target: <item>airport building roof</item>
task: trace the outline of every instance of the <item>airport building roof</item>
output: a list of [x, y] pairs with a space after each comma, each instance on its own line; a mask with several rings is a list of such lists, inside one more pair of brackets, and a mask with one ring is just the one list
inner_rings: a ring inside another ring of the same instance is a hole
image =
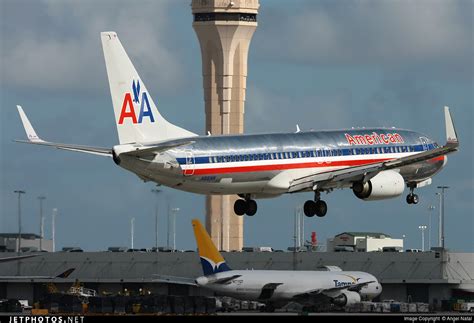
[[344, 233], [337, 234], [336, 237], [344, 234], [349, 235], [354, 237], [359, 236], [365, 236], [377, 238], [391, 238], [391, 236], [387, 234], [378, 232], [342, 232]]
[[[34, 233], [21, 233], [21, 238], [24, 239], [39, 239], [42, 238], [38, 235]], [[0, 233], [0, 238], [15, 239], [17, 239], [19, 234], [20, 233]]]

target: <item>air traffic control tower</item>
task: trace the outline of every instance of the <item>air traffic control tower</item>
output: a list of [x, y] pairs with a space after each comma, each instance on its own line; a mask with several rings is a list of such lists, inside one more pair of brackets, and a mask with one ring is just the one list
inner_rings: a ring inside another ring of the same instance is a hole
[[[258, 0], [192, 0], [193, 26], [201, 46], [203, 81], [206, 121], [206, 130], [213, 135], [244, 133], [244, 109], [246, 86], [248, 49], [254, 32], [257, 26]], [[236, 216], [233, 212], [233, 204], [237, 197], [229, 196], [206, 196], [206, 229], [210, 234], [213, 241], [220, 250], [240, 250], [243, 246], [243, 217]]]

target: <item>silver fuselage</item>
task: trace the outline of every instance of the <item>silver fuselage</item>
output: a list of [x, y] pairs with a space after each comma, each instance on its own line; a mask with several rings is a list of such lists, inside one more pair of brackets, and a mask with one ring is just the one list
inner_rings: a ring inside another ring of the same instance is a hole
[[[145, 181], [153, 181], [180, 190], [203, 194], [252, 194], [256, 197], [271, 197], [288, 192], [286, 186], [272, 181], [277, 177], [296, 178], [312, 174], [383, 161], [407, 156], [436, 148], [438, 144], [423, 134], [408, 130], [393, 128], [364, 128], [341, 130], [288, 133], [245, 135], [211, 136], [203, 136], [173, 140], [166, 143], [173, 144], [192, 141], [190, 144], [171, 149], [165, 152], [145, 158], [141, 158], [119, 155], [120, 166], [136, 174]], [[438, 158], [402, 167], [399, 171], [406, 182], [420, 182], [434, 175], [445, 165], [446, 157], [442, 156]]]

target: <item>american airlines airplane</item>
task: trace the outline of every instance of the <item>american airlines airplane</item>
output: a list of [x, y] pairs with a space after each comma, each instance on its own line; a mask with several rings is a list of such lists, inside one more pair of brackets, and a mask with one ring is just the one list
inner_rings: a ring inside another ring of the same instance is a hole
[[330, 303], [342, 307], [363, 301], [372, 300], [382, 292], [382, 287], [376, 278], [369, 273], [354, 271], [341, 271], [337, 266], [325, 266], [329, 271], [250, 270], [232, 270], [218, 251], [205, 229], [198, 219], [193, 219], [192, 224], [204, 275], [195, 279], [165, 276], [159, 277], [153, 281], [198, 286], [211, 290], [220, 296], [228, 296], [244, 300], [257, 301], [266, 304], [266, 310], [271, 311], [275, 308], [279, 308], [291, 302], [295, 302], [307, 307], [319, 304]]
[[242, 198], [235, 201], [234, 210], [236, 214], [253, 216], [257, 210], [255, 199], [276, 197], [284, 193], [314, 192], [314, 198], [304, 203], [305, 216], [326, 216], [328, 206], [320, 197], [322, 192], [330, 192], [338, 188], [350, 188], [358, 198], [366, 201], [393, 198], [402, 195], [406, 184], [410, 191], [406, 199], [409, 204], [417, 204], [419, 199], [413, 190], [431, 184], [431, 178], [447, 164], [447, 154], [458, 150], [459, 144], [448, 107], [444, 107], [447, 143], [441, 147], [429, 137], [414, 131], [395, 128], [369, 128], [303, 132], [289, 133], [212, 136], [200, 136], [170, 123], [163, 118], [125, 51], [115, 32], [102, 32], [101, 36], [119, 140], [119, 144], [109, 148], [92, 147], [48, 142], [38, 137], [22, 108], [17, 106], [28, 140], [19, 142], [49, 146], [61, 149], [111, 157], [117, 165], [136, 174], [142, 180], [155, 182], [180, 190], [202, 194], [237, 195]]

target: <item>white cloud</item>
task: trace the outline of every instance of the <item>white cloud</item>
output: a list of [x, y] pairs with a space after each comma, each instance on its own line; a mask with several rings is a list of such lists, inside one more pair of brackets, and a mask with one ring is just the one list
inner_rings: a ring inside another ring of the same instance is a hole
[[302, 5], [291, 7], [297, 13], [289, 15], [286, 6], [269, 8], [266, 14], [264, 4], [261, 9], [261, 35], [265, 34], [265, 41], [259, 41], [254, 44], [261, 57], [287, 59], [293, 62], [301, 62], [322, 64], [377, 65], [386, 69], [392, 67], [394, 72], [398, 67], [409, 69], [416, 65], [427, 63], [443, 63], [450, 62], [449, 66], [436, 66], [435, 70], [447, 71], [462, 66], [465, 71], [467, 66], [472, 66], [473, 46], [472, 14], [473, 6], [472, 2], [434, 0], [430, 1], [372, 1], [306, 2]]
[[310, 94], [303, 96], [293, 96], [289, 93], [283, 93], [261, 88], [251, 83], [247, 90], [246, 113], [245, 112], [246, 130], [247, 133], [275, 132], [290, 132], [296, 130], [297, 123], [303, 131], [316, 130], [333, 129], [345, 126], [349, 127], [353, 125], [355, 116], [349, 107], [352, 105], [352, 93], [345, 89], [339, 89], [323, 94]]
[[[36, 8], [21, 18], [24, 23], [19, 24], [15, 34], [10, 34], [2, 27], [2, 86], [16, 86], [55, 91], [59, 90], [88, 91], [104, 86], [105, 76], [105, 68], [99, 35], [101, 31], [114, 30], [118, 32], [124, 46], [134, 62], [141, 76], [146, 80], [152, 77], [156, 78], [156, 84], [165, 90], [173, 89], [181, 81], [183, 74], [178, 55], [169, 48], [170, 22], [167, 16], [169, 12], [169, 2], [156, 1], [138, 2], [115, 1], [97, 2], [93, 1], [81, 2], [68, 2], [44, 1], [36, 4]], [[13, 2], [5, 6], [1, 19], [7, 19], [6, 24], [16, 23], [17, 17], [9, 17], [9, 10], [15, 11]]]

